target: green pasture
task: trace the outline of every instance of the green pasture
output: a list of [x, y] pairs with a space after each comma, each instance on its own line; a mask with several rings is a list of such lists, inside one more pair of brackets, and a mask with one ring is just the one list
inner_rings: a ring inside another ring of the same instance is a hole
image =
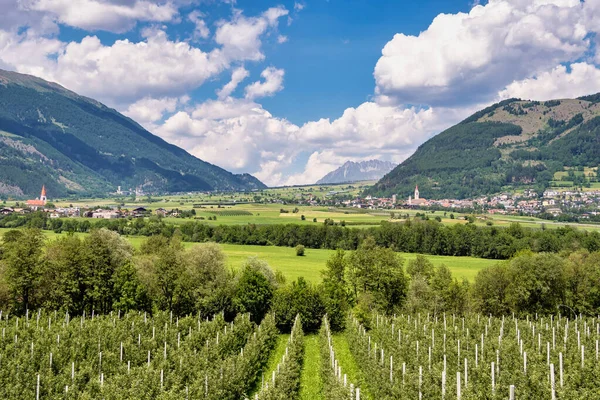
[[[266, 261], [276, 271], [281, 271], [288, 281], [292, 281], [304, 276], [310, 282], [317, 283], [321, 282], [321, 271], [325, 269], [326, 261], [336, 251], [323, 249], [306, 249], [305, 256], [296, 256], [294, 248], [288, 247], [220, 244], [227, 257], [227, 265], [234, 269], [239, 269], [248, 258], [255, 257]], [[493, 265], [501, 261], [466, 257], [441, 256], [425, 255], [436, 266], [444, 264], [452, 271], [454, 277], [460, 280], [466, 279], [472, 282], [480, 269]], [[125, 237], [137, 249], [146, 238], [142, 237]], [[417, 254], [409, 253], [398, 253], [406, 263], [410, 260], [416, 258]], [[49, 240], [56, 239], [67, 234], [59, 234], [49, 231], [43, 231]], [[187, 242], [183, 245], [189, 247], [196, 244]], [[0, 238], [7, 229], [0, 229]], [[86, 234], [79, 233], [75, 235], [82, 236]]]

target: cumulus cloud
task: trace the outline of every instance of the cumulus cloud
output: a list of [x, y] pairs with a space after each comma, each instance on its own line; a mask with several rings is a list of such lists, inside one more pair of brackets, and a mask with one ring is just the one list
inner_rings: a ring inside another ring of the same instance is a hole
[[564, 62], [572, 61], [584, 55], [589, 46], [588, 34], [598, 27], [598, 14], [594, 8], [593, 1], [582, 2], [576, 0], [491, 0], [485, 6], [477, 5], [469, 13], [441, 14], [436, 17], [428, 28], [417, 36], [397, 34], [385, 46], [375, 68], [376, 89], [380, 102], [412, 104], [451, 105], [486, 101], [501, 88], [516, 80], [528, 78]]
[[276, 27], [278, 18], [286, 14], [288, 10], [279, 7], [269, 9], [259, 16], [248, 18], [237, 12], [230, 22], [221, 22], [216, 34], [216, 40], [221, 46], [208, 51], [204, 51], [183, 41], [171, 40], [163, 29], [157, 28], [143, 29], [144, 40], [137, 42], [126, 40], [117, 40], [111, 45], [103, 44], [97, 36], [87, 36], [78, 42], [63, 43], [56, 39], [33, 35], [28, 31], [21, 33], [0, 29], [0, 62], [4, 67], [31, 74], [62, 84], [70, 89], [122, 109], [128, 105], [149, 96], [156, 98], [178, 97], [228, 69], [232, 63], [263, 59], [261, 37], [270, 29]]
[[298, 127], [284, 119], [274, 117], [257, 103], [243, 99], [228, 98], [224, 100], [212, 100], [202, 104], [190, 113], [181, 111], [169, 118], [156, 132], [165, 139], [186, 149], [200, 158], [231, 170], [256, 172], [262, 170], [261, 165], [266, 165], [269, 161], [281, 162], [290, 141], [294, 141]]
[[156, 98], [146, 97], [130, 105], [123, 113], [142, 125], [148, 129], [152, 130], [156, 128], [155, 123], [161, 120], [166, 113], [174, 113], [178, 107], [187, 103], [191, 99], [187, 96], [183, 96], [179, 98], [172, 98], [168, 97], [160, 98]]
[[277, 27], [279, 18], [288, 15], [289, 11], [282, 7], [274, 7], [267, 10], [258, 17], [245, 17], [240, 10], [236, 10], [233, 18], [228, 21], [220, 21], [215, 35], [215, 39], [218, 44], [222, 45], [222, 53], [225, 58], [231, 59], [259, 61], [264, 59], [264, 55], [261, 50], [262, 43], [261, 37], [268, 29]]
[[233, 71], [232, 76], [230, 81], [219, 90], [217, 92], [218, 98], [224, 98], [230, 96], [240, 83], [249, 76], [249, 72], [243, 67], [239, 67]]
[[[402, 108], [391, 106], [382, 106], [372, 102], [365, 103], [355, 108], [349, 108], [336, 120], [323, 119], [298, 126], [282, 118], [274, 117], [259, 104], [249, 99], [237, 99], [229, 97], [221, 100], [209, 100], [199, 105], [191, 112], [181, 111], [169, 118], [155, 132], [165, 139], [186, 149], [198, 157], [236, 172], [250, 172], [269, 185], [312, 183], [331, 170], [349, 160], [358, 161], [373, 158], [385, 159], [400, 162], [411, 154], [418, 145], [451, 122], [464, 118], [471, 110], [459, 110]], [[308, 163], [299, 172], [296, 164], [301, 153], [311, 153]]]
[[138, 21], [153, 22], [166, 22], [171, 21], [178, 16], [178, 9], [172, 1], [157, 1], [137, 0], [133, 1], [113, 0], [24, 0], [19, 3], [22, 9], [33, 11], [42, 12], [52, 16], [59, 22], [66, 25], [87, 30], [103, 30], [120, 33], [130, 30]]
[[261, 72], [261, 77], [265, 80], [262, 82], [258, 81], [249, 85], [245, 88], [246, 98], [251, 99], [256, 99], [262, 97], [272, 96], [283, 89], [284, 70], [270, 67]]
[[499, 93], [499, 97], [504, 99], [514, 97], [528, 99], [541, 100], [541, 101], [560, 98], [574, 98], [595, 93], [600, 92], [600, 69], [594, 65], [583, 62], [571, 64], [569, 71], [566, 66], [560, 65], [549, 71], [544, 72], [534, 77], [512, 83]]

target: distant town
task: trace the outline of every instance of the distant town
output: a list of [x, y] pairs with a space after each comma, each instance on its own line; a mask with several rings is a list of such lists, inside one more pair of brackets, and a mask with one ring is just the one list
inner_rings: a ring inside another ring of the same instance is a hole
[[[574, 190], [547, 189], [540, 198], [536, 191], [528, 189], [515, 193], [504, 193], [471, 199], [449, 199], [435, 200], [422, 198], [417, 185], [412, 195], [405, 199], [398, 198], [397, 194], [389, 198], [380, 198], [372, 196], [354, 196], [350, 198], [344, 190], [329, 191], [324, 197], [319, 197], [308, 190], [297, 194], [291, 198], [254, 196], [253, 201], [245, 202], [290, 204], [310, 206], [327, 206], [373, 210], [415, 209], [486, 213], [491, 214], [537, 216], [550, 219], [568, 215], [575, 215], [582, 220], [600, 218], [600, 189]], [[102, 219], [134, 218], [145, 217], [153, 214], [164, 217], [174, 217], [189, 216], [177, 208], [170, 209], [160, 208], [152, 209], [141, 205], [134, 208], [125, 208], [120, 206], [104, 207], [56, 207], [48, 200], [44, 186], [39, 197], [25, 202], [16, 202], [17, 206], [0, 208], [0, 216], [15, 213], [25, 214], [34, 211], [44, 211], [52, 218], [76, 217]], [[135, 195], [136, 203], [144, 203], [144, 192], [140, 189], [124, 192], [120, 187], [113, 195]], [[222, 205], [233, 205], [244, 202], [233, 198]], [[195, 194], [210, 195], [210, 193], [201, 192]]]

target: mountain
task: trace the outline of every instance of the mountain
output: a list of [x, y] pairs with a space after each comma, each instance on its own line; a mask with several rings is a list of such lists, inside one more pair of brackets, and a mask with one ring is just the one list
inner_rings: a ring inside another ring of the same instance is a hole
[[393, 169], [397, 165], [390, 162], [377, 160], [371, 160], [367, 161], [357, 162], [348, 161], [340, 167], [326, 175], [317, 182], [317, 184], [330, 184], [372, 180], [377, 180]]
[[31, 76], [0, 70], [0, 196], [31, 196], [39, 194], [40, 187], [45, 183], [49, 197], [61, 197], [72, 194], [81, 195], [91, 195], [115, 192], [117, 185], [126, 188], [143, 187], [145, 192], [162, 191], [244, 190], [266, 187], [259, 180], [248, 174], [236, 175], [201, 160], [153, 135], [131, 119], [96, 101], [76, 94], [59, 85]]
[[394, 169], [368, 190], [369, 194], [384, 196], [396, 193], [403, 197], [408, 197], [418, 183], [422, 198], [470, 198], [518, 188], [532, 188], [540, 192], [549, 186], [574, 185], [588, 186], [597, 181], [597, 168], [600, 163], [600, 93], [575, 99], [552, 100], [544, 102], [509, 99], [493, 105], [480, 111], [422, 144], [413, 155]]

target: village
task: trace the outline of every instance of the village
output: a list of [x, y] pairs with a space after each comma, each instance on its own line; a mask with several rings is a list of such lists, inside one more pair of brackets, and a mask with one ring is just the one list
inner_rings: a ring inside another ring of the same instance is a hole
[[[371, 196], [347, 198], [342, 191], [330, 192], [322, 199], [316, 197], [311, 193], [303, 193], [291, 199], [264, 199], [263, 202], [312, 206], [329, 206], [370, 210], [421, 209], [425, 210], [434, 209], [462, 212], [478, 212], [491, 214], [539, 216], [544, 215], [554, 217], [565, 215], [576, 215], [583, 219], [600, 216], [600, 189], [576, 190], [568, 190], [546, 189], [541, 199], [534, 190], [528, 189], [513, 193], [504, 193], [471, 199], [449, 199], [435, 200], [422, 198], [417, 185], [413, 194], [406, 199], [400, 199], [396, 194], [389, 198], [380, 198]], [[184, 217], [196, 213], [178, 209], [150, 208], [141, 204], [135, 207], [127, 208], [122, 206], [104, 207], [57, 207], [47, 199], [45, 186], [39, 197], [25, 202], [16, 202], [14, 206], [0, 208], [0, 215], [25, 214], [36, 211], [45, 211], [49, 218], [66, 218], [70, 217], [100, 219], [139, 218], [155, 215], [161, 217]], [[234, 200], [227, 205], [237, 204]]]
[[364, 209], [431, 208], [463, 210], [479, 210], [491, 214], [538, 215], [544, 213], [557, 216], [567, 213], [579, 214], [583, 218], [600, 215], [600, 189], [591, 189], [583, 191], [575, 190], [564, 190], [546, 189], [541, 199], [534, 190], [528, 189], [521, 192], [511, 193], [503, 193], [492, 196], [484, 196], [473, 199], [453, 199], [431, 200], [420, 198], [418, 186], [414, 190], [414, 195], [403, 201], [398, 199], [395, 195], [390, 198], [379, 198], [370, 196], [350, 200], [340, 201], [339, 205]]

